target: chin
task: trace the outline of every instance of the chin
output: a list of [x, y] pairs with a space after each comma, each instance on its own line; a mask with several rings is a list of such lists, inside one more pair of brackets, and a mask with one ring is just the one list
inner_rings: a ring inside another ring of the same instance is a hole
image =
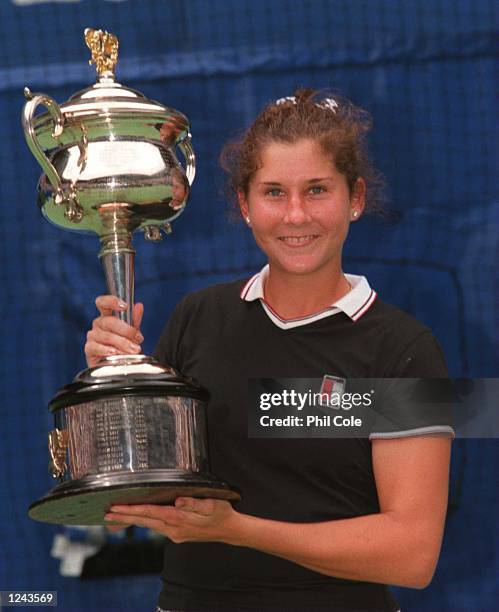
[[321, 268], [321, 266], [307, 262], [270, 262], [271, 269], [278, 270], [288, 274], [305, 275], [312, 274], [317, 271]]

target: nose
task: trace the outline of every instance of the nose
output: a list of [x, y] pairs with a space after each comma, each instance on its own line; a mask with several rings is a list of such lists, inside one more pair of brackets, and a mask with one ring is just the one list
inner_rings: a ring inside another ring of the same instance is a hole
[[286, 204], [285, 213], [283, 221], [290, 224], [296, 225], [300, 225], [310, 221], [310, 216], [305, 199], [304, 199], [300, 193], [291, 193]]

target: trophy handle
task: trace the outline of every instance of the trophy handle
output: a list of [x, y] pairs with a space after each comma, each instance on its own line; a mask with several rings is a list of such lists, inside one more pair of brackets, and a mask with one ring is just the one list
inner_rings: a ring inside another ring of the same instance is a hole
[[195, 177], [196, 169], [196, 157], [193, 149], [191, 143], [191, 135], [189, 131], [185, 138], [177, 144], [185, 158], [186, 162], [186, 175], [190, 185], [192, 185]]
[[54, 201], [57, 204], [62, 204], [65, 198], [60, 178], [55, 168], [46, 155], [39, 143], [37, 139], [33, 125], [33, 118], [36, 110], [39, 105], [45, 106], [53, 120], [54, 126], [52, 133], [52, 138], [57, 139], [61, 136], [64, 126], [64, 116], [55, 100], [45, 94], [40, 93], [34, 94], [26, 87], [24, 90], [24, 95], [27, 100], [23, 109], [22, 124], [27, 144], [36, 159], [44, 171], [50, 183], [55, 190]]

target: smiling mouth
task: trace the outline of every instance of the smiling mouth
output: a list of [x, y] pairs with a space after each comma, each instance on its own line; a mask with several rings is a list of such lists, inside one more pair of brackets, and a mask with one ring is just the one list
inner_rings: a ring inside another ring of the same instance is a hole
[[289, 246], [302, 246], [310, 243], [318, 237], [318, 235], [306, 235], [302, 236], [284, 236], [277, 238]]

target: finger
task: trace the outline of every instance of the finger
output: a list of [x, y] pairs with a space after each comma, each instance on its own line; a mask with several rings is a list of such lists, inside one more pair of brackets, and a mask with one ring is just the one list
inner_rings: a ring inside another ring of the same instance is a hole
[[104, 520], [108, 521], [121, 523], [125, 526], [132, 525], [151, 529], [160, 533], [164, 533], [165, 527], [167, 526], [164, 521], [144, 516], [140, 516], [121, 514], [110, 512], [105, 515]]
[[85, 345], [85, 354], [88, 360], [94, 361], [104, 357], [115, 355], [122, 354], [122, 351], [112, 346], [102, 344], [92, 341], [88, 341]]
[[106, 524], [105, 526], [106, 530], [110, 531], [111, 532], [116, 532], [121, 531], [126, 528], [130, 526], [131, 525], [122, 524], [116, 525], [110, 524]]
[[144, 311], [144, 305], [141, 303], [137, 303], [134, 305], [133, 312], [133, 326], [137, 331], [138, 329], [139, 331], [142, 320]]
[[85, 354], [87, 358], [87, 361], [94, 363], [100, 361], [102, 358], [116, 355], [120, 355], [124, 354], [123, 351], [111, 346], [103, 345], [94, 342], [85, 344]]
[[161, 520], [165, 522], [177, 523], [181, 516], [178, 510], [172, 506], [164, 506], [149, 504], [141, 504], [139, 505], [112, 505], [109, 511], [132, 516], [141, 516]]
[[95, 345], [103, 346], [112, 348], [116, 350], [116, 353], [112, 352], [109, 354], [135, 354], [140, 353], [141, 348], [139, 344], [121, 336], [116, 334], [97, 329], [87, 332], [87, 341], [86, 348], [92, 350]]
[[140, 517], [153, 520], [158, 520], [170, 527], [177, 527], [181, 525], [185, 522], [185, 514], [180, 510], [172, 506], [164, 506], [140, 504], [142, 505], [132, 505], [112, 506], [108, 512], [117, 512], [122, 515], [126, 515], [129, 517]]
[[109, 295], [101, 295], [96, 298], [95, 303], [98, 310], [100, 314], [106, 316], [111, 315], [115, 312], [125, 311], [127, 307], [126, 303], [118, 298], [117, 296]]
[[[127, 339], [136, 343], [141, 343], [144, 339], [140, 331], [139, 331], [134, 327], [114, 316], [102, 316], [94, 319], [92, 326], [92, 332], [100, 333], [102, 331], [110, 333]], [[100, 337], [94, 339], [100, 339]]]

